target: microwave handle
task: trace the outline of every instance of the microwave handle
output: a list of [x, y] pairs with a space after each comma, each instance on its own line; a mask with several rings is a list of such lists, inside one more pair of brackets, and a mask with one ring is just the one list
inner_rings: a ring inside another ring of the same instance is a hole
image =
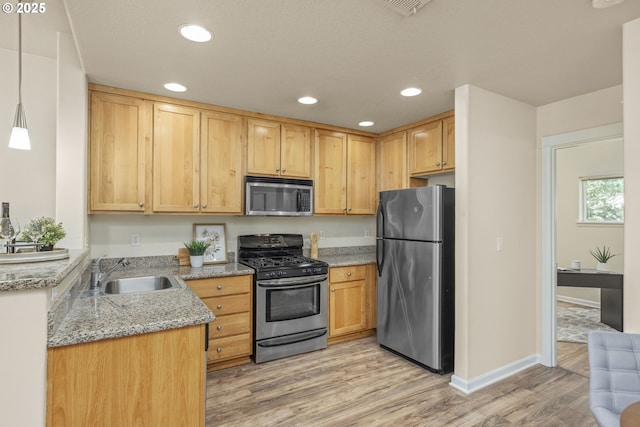
[[296, 204], [297, 212], [301, 212], [302, 208], [302, 197], [301, 192], [300, 190], [296, 190]]

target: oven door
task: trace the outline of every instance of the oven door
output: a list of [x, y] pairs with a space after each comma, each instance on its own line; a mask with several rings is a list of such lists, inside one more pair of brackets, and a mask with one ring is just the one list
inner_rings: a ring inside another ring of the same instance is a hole
[[261, 280], [257, 281], [256, 298], [256, 340], [271, 338], [323, 328], [327, 328], [327, 275]]

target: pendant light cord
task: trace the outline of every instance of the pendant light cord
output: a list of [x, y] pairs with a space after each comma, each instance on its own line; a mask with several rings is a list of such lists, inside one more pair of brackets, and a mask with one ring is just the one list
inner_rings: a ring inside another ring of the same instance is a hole
[[[21, 25], [22, 19], [22, 14], [18, 12], [19, 20], [18, 26], [19, 28], [19, 38], [18, 42], [19, 48], [19, 104], [23, 103], [22, 102], [21, 94], [22, 82], [22, 28], [21, 30], [22, 24]], [[22, 4], [22, 1], [18, 2]]]

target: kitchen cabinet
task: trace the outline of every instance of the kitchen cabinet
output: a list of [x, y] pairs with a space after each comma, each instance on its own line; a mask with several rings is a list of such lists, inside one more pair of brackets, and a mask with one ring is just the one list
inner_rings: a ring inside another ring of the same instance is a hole
[[455, 169], [455, 132], [454, 117], [450, 116], [440, 120], [429, 122], [411, 129], [407, 130], [408, 146], [409, 174], [412, 176], [452, 171]]
[[314, 213], [319, 214], [332, 214], [365, 215], [375, 214], [376, 206], [376, 199], [375, 160], [375, 142], [373, 138], [325, 130], [316, 130], [315, 147], [314, 202]]
[[380, 138], [378, 142], [378, 154], [377, 158], [378, 172], [378, 190], [381, 191], [401, 189], [409, 187], [409, 177], [407, 171], [407, 139], [406, 132], [399, 132]]
[[228, 213], [242, 213], [242, 198], [243, 124], [241, 116], [233, 115], [168, 104], [155, 104], [154, 109], [154, 159], [153, 178], [154, 212]]
[[311, 130], [307, 127], [255, 119], [248, 119], [248, 128], [247, 173], [252, 174], [307, 179], [311, 177]]
[[376, 284], [375, 265], [357, 265], [344, 267], [331, 267], [329, 273], [329, 342], [334, 343], [373, 334], [376, 324]]
[[89, 212], [115, 211], [126, 212], [150, 212], [151, 163], [152, 109], [151, 103], [139, 98], [96, 92], [90, 92], [89, 180]]
[[47, 372], [47, 416], [46, 423], [47, 427], [92, 426], [205, 426], [205, 324], [183, 328], [48, 349]]
[[250, 362], [250, 358], [253, 349], [252, 316], [253, 300], [252, 285], [253, 281], [251, 275], [241, 275], [215, 278], [191, 280], [186, 281], [190, 287], [215, 315], [216, 319], [209, 324], [209, 337], [208, 370], [211, 371]]

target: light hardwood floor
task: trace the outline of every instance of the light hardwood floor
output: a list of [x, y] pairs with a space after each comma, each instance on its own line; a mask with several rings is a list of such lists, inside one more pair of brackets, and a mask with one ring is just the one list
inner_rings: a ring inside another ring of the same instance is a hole
[[597, 426], [588, 406], [588, 356], [585, 344], [558, 343], [559, 367], [534, 366], [505, 380], [468, 395], [449, 386], [450, 375], [441, 376], [427, 371], [379, 347], [373, 337], [333, 345], [324, 350], [257, 365], [251, 364], [210, 373], [208, 379], [206, 427], [225, 426], [498, 426], [506, 425], [531, 426]]

